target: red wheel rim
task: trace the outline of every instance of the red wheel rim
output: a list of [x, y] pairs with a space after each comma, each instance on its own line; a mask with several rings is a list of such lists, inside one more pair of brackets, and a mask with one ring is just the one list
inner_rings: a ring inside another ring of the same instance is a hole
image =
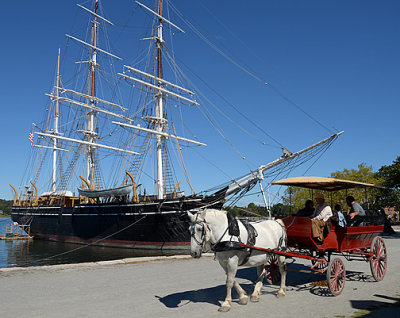
[[370, 262], [371, 271], [373, 276], [376, 281], [381, 281], [384, 277], [386, 272], [387, 264], [387, 253], [385, 244], [382, 238], [378, 237], [376, 237], [373, 242], [372, 245], [371, 250], [373, 254], [371, 259]]
[[344, 289], [345, 281], [346, 274], [344, 265], [342, 261], [338, 258], [335, 258], [329, 265], [327, 273], [327, 279], [328, 287], [331, 293], [336, 296], [340, 294], [343, 290]]
[[278, 260], [276, 255], [273, 255], [267, 263], [265, 267], [266, 272], [265, 277], [268, 283], [271, 284], [275, 285], [279, 283], [281, 279], [281, 275], [279, 269]]

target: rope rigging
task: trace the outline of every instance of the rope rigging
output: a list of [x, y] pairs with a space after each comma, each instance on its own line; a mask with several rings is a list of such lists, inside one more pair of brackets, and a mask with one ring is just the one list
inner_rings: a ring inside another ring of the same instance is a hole
[[[164, 61], [168, 64], [176, 83], [188, 84], [196, 89], [199, 99], [204, 100], [199, 110], [204, 117], [217, 132], [244, 162], [250, 172], [254, 171], [255, 166], [244, 154], [228, 135], [215, 115], [215, 111], [247, 135], [262, 145], [284, 148], [282, 144], [265, 131], [262, 127], [252, 120], [235, 105], [219, 93], [185, 65], [195, 76], [227, 105], [277, 145], [270, 145], [250, 131], [246, 129], [223, 111], [194, 84], [185, 75], [176, 62], [176, 57], [171, 40], [171, 49], [162, 43]], [[97, 162], [110, 156], [97, 153], [98, 149], [93, 153], [95, 166], [94, 172], [96, 183], [117, 185], [126, 167], [139, 179], [143, 174], [150, 176], [143, 171], [144, 159], [148, 156], [151, 137], [143, 137], [143, 133], [122, 128], [109, 124], [98, 125], [96, 129], [97, 139], [125, 146], [129, 149], [137, 148], [138, 144], [142, 151], [140, 156], [117, 155], [112, 158], [113, 164], [106, 183], [103, 177], [104, 172], [99, 169]], [[230, 62], [256, 80], [270, 87], [280, 96], [330, 132], [328, 128], [314, 118], [298, 105], [252, 70], [236, 57], [231, 56], [220, 49], [213, 43], [176, 9], [172, 3], [168, 1], [167, 12], [168, 18], [171, 10], [187, 24], [190, 29], [210, 47]], [[130, 94], [130, 109], [135, 101], [139, 101], [137, 109], [130, 118], [140, 123], [144, 123], [149, 127], [154, 129], [154, 125], [143, 118], [153, 116], [154, 102], [154, 89], [139, 84], [131, 92], [138, 90], [138, 95]], [[122, 80], [115, 76], [115, 68], [113, 63], [108, 63], [110, 71], [98, 67], [98, 79], [97, 92], [103, 96], [108, 92], [112, 100], [117, 100], [122, 104], [120, 84]], [[64, 136], [73, 136], [73, 129], [66, 129], [74, 124], [76, 129], [83, 131], [86, 129], [84, 120], [88, 110], [78, 108], [67, 102], [63, 102], [64, 107], [68, 110], [61, 125]], [[71, 178], [75, 171], [78, 164], [76, 157], [83, 152], [81, 147], [75, 147], [74, 154], [63, 154], [57, 157], [59, 165], [69, 163], [67, 170], [58, 169], [60, 187], [65, 188], [70, 181], [65, 180], [66, 177]], [[89, 87], [88, 71], [84, 64], [88, 61], [76, 64], [74, 71], [74, 77], [59, 85], [63, 87], [69, 85], [85, 89]], [[175, 182], [175, 174], [166, 145], [166, 139], [163, 139], [164, 179], [168, 179], [167, 186], [170, 190]], [[180, 100], [175, 106], [165, 101], [164, 114], [167, 120], [167, 108], [169, 114], [179, 119], [182, 124], [182, 131], [195, 135], [184, 123], [182, 117], [182, 107], [185, 103]], [[157, 55], [156, 45], [151, 41], [134, 61], [134, 65], [142, 63], [146, 57]], [[273, 169], [273, 173], [288, 173], [301, 163], [300, 158], [292, 160], [283, 164]], [[44, 164], [45, 151], [34, 151], [36, 171], [35, 182], [37, 180]], [[181, 146], [177, 141], [178, 155], [190, 188], [194, 192], [189, 180], [180, 150]], [[108, 34], [104, 24], [100, 24], [102, 31], [105, 35], [104, 48], [109, 50], [113, 47], [108, 39]], [[151, 74], [155, 74], [156, 63], [148, 61], [144, 69]], [[48, 132], [51, 128], [51, 117], [52, 107], [49, 108], [45, 127]], [[90, 55], [90, 50], [80, 53], [80, 62]], [[89, 31], [93, 22], [89, 21], [85, 39], [93, 37]], [[96, 121], [104, 117], [111, 117], [97, 112]], [[152, 27], [154, 31], [157, 27], [156, 19], [152, 19]], [[59, 141], [58, 145], [67, 147], [67, 141]], [[157, 78], [152, 78], [151, 82], [157, 85]], [[307, 172], [323, 154], [323, 152], [308, 169]], [[88, 101], [83, 97], [78, 97], [80, 101]], [[174, 36], [170, 28], [170, 38]], [[83, 75], [85, 81], [78, 80]], [[66, 46], [70, 46], [69, 37]], [[180, 110], [175, 112], [174, 106]], [[122, 133], [116, 134], [117, 129]], [[235, 179], [229, 176], [230, 181]], [[169, 131], [167, 125], [165, 131]], [[223, 169], [218, 168], [221, 173]], [[226, 172], [222, 173], [227, 176]]]
[[189, 20], [185, 18], [181, 12], [171, 3], [169, 4], [174, 11], [189, 28], [202, 40], [210, 47], [224, 58], [229, 62], [244, 72], [257, 81], [269, 87], [282, 98], [287, 102], [296, 108], [324, 129], [328, 131], [329, 133], [333, 133], [331, 129], [330, 129], [310, 114], [303, 108], [279, 90], [268, 81], [264, 79], [261, 75], [256, 74], [247, 67], [238, 62], [228, 54], [223, 51], [210, 41], [208, 37], [204, 36]]

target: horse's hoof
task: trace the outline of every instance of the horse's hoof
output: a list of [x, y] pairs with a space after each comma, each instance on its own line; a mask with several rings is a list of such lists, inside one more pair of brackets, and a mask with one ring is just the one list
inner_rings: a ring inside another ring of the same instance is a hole
[[227, 312], [232, 308], [227, 306], [226, 306], [222, 306], [217, 310], [220, 312]]
[[251, 296], [251, 302], [259, 302], [260, 297], [258, 296]]
[[284, 298], [285, 297], [285, 293], [281, 292], [278, 292], [277, 294], [277, 298]]
[[242, 296], [244, 297], [240, 298], [239, 303], [241, 305], [247, 305], [248, 301], [248, 296]]

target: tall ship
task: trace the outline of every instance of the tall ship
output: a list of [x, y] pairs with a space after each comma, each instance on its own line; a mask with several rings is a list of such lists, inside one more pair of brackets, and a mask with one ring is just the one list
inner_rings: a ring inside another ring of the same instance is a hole
[[[104, 36], [107, 27], [113, 27], [113, 23], [102, 14], [100, 0], [93, 0], [90, 7], [78, 4], [79, 9], [89, 17], [89, 28], [85, 38], [67, 34], [68, 45], [81, 48], [83, 53], [74, 62], [76, 79], [71, 80], [62, 74], [60, 65], [66, 63], [59, 51], [53, 88], [49, 94], [49, 105], [41, 122], [35, 123], [29, 138], [32, 145], [31, 155], [23, 185], [18, 188], [11, 185], [14, 197], [12, 220], [22, 225], [30, 225], [30, 234], [36, 239], [141, 249], [187, 251], [190, 245], [189, 222], [186, 211], [196, 211], [206, 208], [222, 208], [226, 202], [234, 202], [258, 185], [265, 200], [264, 188], [261, 183], [267, 177], [273, 177], [283, 173], [325, 151], [341, 133], [332, 134], [327, 138], [296, 152], [291, 152], [283, 148], [282, 154], [274, 161], [248, 169], [248, 173], [207, 190], [196, 191], [189, 177], [182, 150], [189, 151], [198, 147], [206, 147], [206, 141], [199, 140], [191, 130], [181, 119], [181, 107], [199, 107], [195, 90], [186, 85], [190, 82], [181, 70], [166, 42], [165, 32], [184, 32], [163, 13], [163, 0], [157, 0], [155, 9], [136, 0], [135, 7], [152, 18], [151, 34], [142, 40], [148, 44], [146, 50], [131, 64], [123, 62]], [[186, 192], [177, 176], [176, 165], [180, 167], [180, 177], [185, 180]], [[120, 71], [115, 71], [119, 64]]]

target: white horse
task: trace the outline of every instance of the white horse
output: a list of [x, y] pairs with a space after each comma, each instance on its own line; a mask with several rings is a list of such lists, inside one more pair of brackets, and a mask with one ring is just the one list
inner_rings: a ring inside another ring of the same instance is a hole
[[[192, 223], [190, 228], [191, 236], [191, 256], [200, 259], [202, 252], [210, 251], [217, 243], [230, 241], [235, 242], [242, 242], [246, 244], [248, 237], [248, 233], [242, 222], [238, 221], [240, 232], [239, 237], [229, 235], [228, 229], [229, 225], [226, 211], [211, 209], [207, 209], [200, 213], [192, 214], [188, 211], [188, 215]], [[257, 271], [258, 279], [251, 297], [251, 302], [258, 302], [260, 297], [260, 292], [265, 274], [265, 265], [269, 257], [267, 253], [255, 250], [252, 250], [250, 254], [248, 249], [232, 249], [227, 251], [216, 252], [216, 257], [226, 273], [227, 277], [226, 283], [227, 291], [226, 297], [218, 311], [225, 312], [230, 310], [232, 301], [231, 290], [234, 286], [239, 295], [239, 304], [246, 305], [248, 301], [248, 296], [238, 283], [235, 278], [237, 272], [238, 266], [257, 267]], [[266, 220], [268, 221], [250, 222], [256, 230], [258, 235], [256, 239], [255, 246], [263, 248], [273, 248], [286, 247], [286, 233], [284, 225], [281, 220]], [[278, 298], [284, 297], [286, 289], [286, 269], [284, 256], [278, 256], [279, 270], [281, 274], [281, 285], [277, 295]]]

